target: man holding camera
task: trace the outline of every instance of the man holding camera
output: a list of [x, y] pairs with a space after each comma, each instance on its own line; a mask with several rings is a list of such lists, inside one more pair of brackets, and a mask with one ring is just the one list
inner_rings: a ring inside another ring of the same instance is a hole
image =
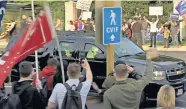
[[[81, 68], [79, 64], [73, 63], [69, 64], [67, 71], [69, 80], [65, 83], [69, 85], [69, 87], [76, 86], [77, 89], [82, 83], [80, 90], [79, 95], [80, 93], [81, 99], [82, 104], [76, 104], [80, 107], [82, 107], [82, 109], [85, 109], [85, 105], [87, 96], [89, 91], [92, 84], [93, 76], [92, 77], [92, 72], [90, 68], [90, 66], [87, 60], [86, 59], [81, 62], [82, 68], [83, 66], [86, 70], [86, 81], [81, 83], [79, 79], [81, 75]], [[70, 90], [68, 89], [67, 91], [67, 88], [65, 84], [58, 83], [55, 87], [49, 100], [48, 107], [48, 109], [55, 109], [57, 105], [58, 107], [58, 109], [60, 109], [64, 106], [63, 103], [66, 102], [65, 100], [67, 92]], [[68, 104], [66, 105], [70, 105], [72, 104]], [[68, 109], [70, 109], [69, 107]]]

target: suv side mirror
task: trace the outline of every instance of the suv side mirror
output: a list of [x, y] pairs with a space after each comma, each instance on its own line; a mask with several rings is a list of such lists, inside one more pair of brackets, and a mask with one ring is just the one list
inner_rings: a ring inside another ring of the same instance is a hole
[[101, 53], [100, 53], [95, 56], [95, 60], [102, 61], [106, 61], [106, 55]]

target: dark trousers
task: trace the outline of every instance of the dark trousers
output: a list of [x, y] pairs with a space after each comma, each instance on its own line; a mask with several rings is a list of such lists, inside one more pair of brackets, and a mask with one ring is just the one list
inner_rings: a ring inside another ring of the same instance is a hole
[[178, 34], [178, 42], [180, 46], [181, 44], [180, 32]]
[[168, 38], [164, 38], [164, 48], [169, 48], [169, 39]]
[[151, 40], [150, 45], [152, 47], [156, 48], [156, 34], [158, 33], [154, 32], [151, 32], [150, 35]]

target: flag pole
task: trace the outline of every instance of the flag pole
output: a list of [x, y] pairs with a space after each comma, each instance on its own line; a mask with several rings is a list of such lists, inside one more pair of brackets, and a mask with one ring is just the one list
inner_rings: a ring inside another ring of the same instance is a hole
[[[36, 78], [39, 79], [39, 67], [38, 64], [39, 66], [38, 61], [38, 53], [39, 52], [35, 51], [35, 58], [36, 72]], [[31, 5], [32, 9], [32, 14], [33, 20], [35, 20], [35, 16], [34, 7], [34, 0], [32, 0], [31, 3], [32, 7]]]
[[56, 34], [55, 32], [55, 37], [57, 44], [58, 52], [60, 60], [61, 68], [62, 74], [62, 78], [64, 84], [65, 82], [65, 77], [64, 70], [63, 61], [61, 53], [61, 46], [60, 48], [58, 37], [57, 38]]
[[48, 13], [49, 11], [49, 16], [46, 17], [48, 17], [50, 22], [51, 22], [51, 27], [52, 33], [56, 41], [57, 45], [58, 52], [60, 61], [61, 69], [62, 76], [61, 79], [62, 77], [62, 82], [65, 83], [65, 74], [64, 69], [62, 56], [61, 51], [61, 47], [60, 47], [58, 38], [56, 32], [54, 28], [53, 23], [51, 16], [50, 12], [51, 14], [51, 12], [48, 6], [48, 4], [46, 4], [44, 5], [46, 10], [47, 10]]

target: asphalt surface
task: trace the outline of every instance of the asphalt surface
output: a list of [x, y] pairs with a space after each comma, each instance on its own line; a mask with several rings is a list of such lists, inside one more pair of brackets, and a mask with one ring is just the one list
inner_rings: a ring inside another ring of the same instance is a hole
[[[97, 101], [97, 99], [93, 100], [91, 102], [89, 101], [88, 105], [87, 103], [88, 109], [104, 109], [103, 103], [101, 102], [96, 103], [95, 101]], [[181, 96], [176, 99], [176, 106], [179, 107], [186, 107], [186, 100], [185, 102], [186, 98], [186, 92], [185, 94]], [[156, 101], [147, 101], [146, 103], [146, 107], [144, 108], [139, 108], [142, 109], [155, 109], [156, 105]], [[11, 87], [9, 86], [7, 87], [6, 88], [6, 93], [10, 93], [11, 91]]]
[[[186, 93], [180, 97], [179, 96], [176, 100], [176, 106], [179, 107], [184, 107], [185, 109], [186, 105], [186, 100], [185, 102], [186, 98]], [[142, 109], [155, 109], [156, 107], [156, 101], [147, 101], [146, 103], [146, 107], [144, 108], [139, 108]], [[103, 103], [99, 103], [97, 104], [88, 104], [88, 109], [104, 109]]]

